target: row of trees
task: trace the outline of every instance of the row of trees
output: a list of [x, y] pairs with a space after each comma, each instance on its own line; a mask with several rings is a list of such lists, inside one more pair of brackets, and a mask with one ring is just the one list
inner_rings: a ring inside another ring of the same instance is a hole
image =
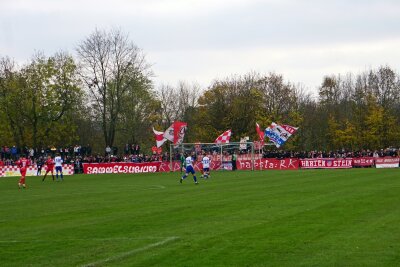
[[126, 143], [139, 143], [146, 149], [154, 144], [151, 128], [166, 129], [175, 119], [188, 122], [187, 142], [211, 142], [222, 132], [229, 128], [233, 133], [232, 139], [238, 141], [240, 137], [249, 136], [256, 139], [255, 122], [266, 128], [272, 121], [298, 126], [299, 130], [284, 149], [297, 150], [374, 149], [400, 145], [400, 77], [388, 66], [358, 74], [335, 75], [323, 77], [318, 97], [314, 97], [305, 91], [302, 86], [287, 82], [281, 75], [273, 73], [265, 75], [254, 73], [214, 81], [208, 88], [202, 88], [198, 85], [181, 82], [176, 86], [163, 85], [155, 89], [152, 82], [153, 72], [142, 51], [120, 30], [105, 31], [97, 30], [78, 45], [75, 58], [67, 53], [61, 52], [49, 57], [39, 53], [34, 56], [28, 64], [20, 67], [8, 57], [0, 57], [0, 145], [11, 145], [40, 147], [50, 145], [61, 146], [77, 144], [90, 144], [96, 151], [102, 151], [105, 146], [122, 146]]

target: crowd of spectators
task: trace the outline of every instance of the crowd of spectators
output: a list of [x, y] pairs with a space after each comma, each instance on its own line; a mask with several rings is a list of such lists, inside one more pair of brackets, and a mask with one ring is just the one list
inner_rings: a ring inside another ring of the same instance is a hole
[[369, 150], [351, 151], [343, 150], [345, 149], [334, 151], [299, 151], [301, 152], [278, 150], [263, 150], [263, 158], [301, 158], [299, 159], [308, 158], [349, 158], [372, 157], [396, 157], [400, 156], [400, 150], [393, 148], [386, 148], [388, 149], [373, 150], [375, 151]]

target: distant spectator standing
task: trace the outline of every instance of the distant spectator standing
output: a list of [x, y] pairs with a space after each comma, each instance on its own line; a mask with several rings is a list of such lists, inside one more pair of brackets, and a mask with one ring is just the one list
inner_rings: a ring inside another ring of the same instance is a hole
[[136, 154], [139, 155], [140, 153], [140, 146], [138, 143], [135, 147]]
[[74, 156], [77, 156], [78, 154], [78, 145], [75, 145], [73, 149], [74, 153]]
[[129, 154], [130, 146], [129, 144], [125, 144], [124, 151], [125, 155], [128, 155]]
[[86, 148], [86, 155], [91, 155], [92, 151], [92, 149], [89, 143]]
[[136, 146], [136, 144], [132, 144], [131, 149], [132, 147], [132, 153], [133, 155], [137, 155]]
[[42, 158], [41, 157], [37, 160], [36, 164], [37, 168], [37, 176], [41, 176], [41, 171], [44, 163]]
[[105, 150], [106, 154], [105, 152], [106, 156], [107, 156], [111, 154], [111, 150], [110, 146], [107, 146]]
[[235, 151], [232, 155], [231, 164], [232, 162], [232, 169], [233, 171], [237, 170], [236, 162], [237, 160], [237, 156]]
[[29, 154], [30, 160], [33, 160], [34, 156], [35, 156], [35, 152], [33, 148], [30, 148], [29, 150]]
[[52, 157], [53, 156], [54, 156], [57, 150], [55, 146], [53, 145], [50, 150], [51, 150]]
[[11, 149], [11, 158], [15, 161], [17, 158], [17, 153], [18, 151], [16, 146], [14, 145]]
[[77, 174], [81, 173], [81, 166], [82, 164], [79, 158], [78, 157], [74, 163], [74, 170], [75, 174]]

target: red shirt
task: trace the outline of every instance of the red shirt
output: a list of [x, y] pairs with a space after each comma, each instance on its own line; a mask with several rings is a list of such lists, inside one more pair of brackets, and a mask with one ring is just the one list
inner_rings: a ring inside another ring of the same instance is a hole
[[22, 171], [27, 170], [25, 169], [29, 166], [27, 165], [30, 165], [30, 161], [28, 159], [24, 158], [20, 158], [16, 163], [16, 164], [20, 169]]
[[52, 159], [48, 159], [45, 163], [46, 164], [48, 168], [53, 168], [55, 164], [53, 160]]

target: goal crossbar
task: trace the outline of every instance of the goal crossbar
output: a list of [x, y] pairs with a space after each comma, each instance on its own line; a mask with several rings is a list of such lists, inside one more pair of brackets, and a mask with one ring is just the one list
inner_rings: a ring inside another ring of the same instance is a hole
[[[183, 143], [176, 145], [170, 143], [170, 168], [172, 172], [174, 159], [179, 160], [178, 156], [182, 154], [187, 153], [193, 154], [197, 157], [204, 153], [214, 156], [213, 160], [217, 159], [219, 162], [220, 170], [229, 168], [229, 162], [231, 165], [231, 159], [233, 155], [239, 153], [240, 155], [247, 154], [247, 158], [249, 155], [252, 163], [252, 170], [254, 170], [255, 154], [256, 152], [261, 158], [262, 148], [255, 150], [255, 143], [249, 141], [245, 142], [215, 143]], [[273, 143], [264, 143], [263, 146], [267, 146], [274, 145]]]

